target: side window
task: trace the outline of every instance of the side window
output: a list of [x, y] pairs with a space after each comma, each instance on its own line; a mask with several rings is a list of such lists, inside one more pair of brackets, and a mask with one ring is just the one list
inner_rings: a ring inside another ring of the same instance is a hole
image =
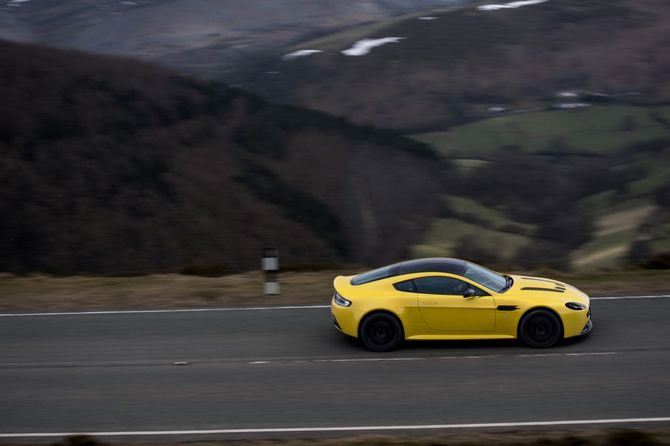
[[463, 281], [457, 279], [446, 277], [424, 277], [413, 280], [419, 293], [430, 294], [453, 295], [461, 296], [465, 294], [466, 290], [470, 288], [474, 289], [477, 296], [484, 296], [488, 294], [478, 288]]
[[407, 281], [399, 282], [394, 284], [394, 288], [400, 291], [409, 292], [417, 292], [416, 287], [413, 280], [405, 280]]

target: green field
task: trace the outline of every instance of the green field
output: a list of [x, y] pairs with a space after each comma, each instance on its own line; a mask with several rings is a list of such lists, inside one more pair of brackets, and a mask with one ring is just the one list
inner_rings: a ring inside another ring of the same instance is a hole
[[482, 204], [472, 199], [447, 194], [444, 198], [450, 213], [453, 217], [434, 220], [421, 243], [413, 247], [413, 254], [417, 257], [435, 257], [456, 255], [455, 249], [464, 237], [471, 238], [476, 241], [477, 245], [494, 255], [502, 261], [509, 261], [515, 256], [518, 250], [532, 242], [532, 234], [537, 230], [535, 226], [518, 222], [512, 219], [502, 210], [493, 208]]
[[417, 257], [442, 257], [455, 255], [454, 249], [464, 237], [474, 237], [480, 246], [487, 247], [489, 251], [503, 261], [508, 261], [516, 254], [518, 250], [531, 243], [532, 239], [527, 236], [500, 231], [458, 219], [450, 218], [434, 220], [422, 243], [413, 247], [413, 255]]
[[445, 200], [451, 212], [463, 221], [480, 225], [490, 229], [508, 232], [519, 233], [529, 235], [536, 230], [535, 226], [517, 222], [508, 217], [504, 211], [484, 205], [472, 199], [450, 195], [446, 195]]
[[469, 173], [475, 170], [480, 167], [485, 165], [489, 163], [489, 161], [477, 159], [461, 158], [453, 159], [452, 160], [453, 163], [459, 171], [465, 173]]
[[[670, 137], [670, 130], [653, 118], [654, 108], [615, 105], [611, 106], [597, 106], [586, 109], [572, 110], [543, 111], [507, 114], [456, 127], [448, 131], [417, 134], [411, 137], [432, 146], [440, 152], [449, 156], [477, 157], [503, 150], [510, 150], [528, 153], [543, 152], [582, 153], [596, 153], [618, 149], [637, 143]], [[665, 107], [658, 111], [669, 114]]]
[[591, 241], [587, 243], [574, 252], [572, 256], [572, 265], [579, 270], [589, 270], [613, 267], [622, 262], [629, 251], [633, 243], [640, 234], [639, 229], [658, 208], [644, 200], [633, 200], [621, 204], [614, 208], [610, 208], [596, 219], [596, 230]]
[[644, 173], [644, 176], [630, 183], [627, 188], [627, 192], [630, 197], [637, 197], [652, 193], [657, 189], [670, 181], [670, 159], [646, 159], [641, 161], [637, 164]]

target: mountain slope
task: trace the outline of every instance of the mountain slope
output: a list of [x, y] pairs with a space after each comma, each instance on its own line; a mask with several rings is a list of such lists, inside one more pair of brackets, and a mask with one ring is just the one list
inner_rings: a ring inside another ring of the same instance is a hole
[[281, 0], [225, 0], [137, 0], [129, 1], [107, 0], [60, 0], [56, 2], [28, 1], [0, 4], [0, 38], [103, 53], [130, 56], [158, 62], [176, 67], [181, 71], [202, 76], [219, 76], [234, 67], [251, 54], [290, 43], [308, 36], [385, 18], [429, 7], [453, 4], [456, 0], [358, 0], [354, 2], [344, 2], [337, 0]]
[[439, 175], [444, 167], [425, 146], [390, 132], [354, 126], [339, 118], [293, 107], [273, 106], [253, 96], [224, 86], [195, 81], [156, 67], [128, 60], [0, 42], [0, 123], [0, 271], [131, 273], [216, 265], [230, 269], [256, 268], [263, 245], [278, 245], [284, 265], [312, 262], [355, 261], [381, 262], [403, 256], [436, 209], [435, 192], [440, 188]]
[[[668, 103], [670, 99], [670, 52], [666, 51], [670, 40], [670, 4], [663, 0], [549, 0], [516, 8], [486, 9], [470, 6], [430, 14], [433, 20], [410, 19], [364, 27], [296, 44], [278, 51], [240, 73], [234, 81], [273, 100], [297, 104], [348, 117], [356, 122], [411, 131], [441, 130], [449, 126], [485, 116], [492, 107], [496, 110], [515, 110], [546, 107], [574, 100], [555, 97], [558, 92], [589, 92], [593, 101]], [[379, 39], [397, 37], [396, 43], [388, 43], [358, 57], [342, 54], [360, 38]], [[283, 53], [303, 49], [322, 50], [307, 57], [282, 59]]]

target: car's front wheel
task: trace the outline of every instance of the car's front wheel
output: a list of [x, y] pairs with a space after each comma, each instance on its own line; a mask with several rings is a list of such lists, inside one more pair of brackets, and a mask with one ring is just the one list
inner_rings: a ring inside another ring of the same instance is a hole
[[547, 348], [553, 346], [560, 340], [562, 333], [562, 325], [560, 319], [552, 312], [547, 310], [539, 309], [527, 314], [522, 320], [519, 327], [519, 338], [527, 345], [534, 348]]
[[403, 339], [403, 331], [400, 323], [393, 315], [386, 313], [375, 313], [365, 318], [360, 329], [360, 339], [364, 346], [372, 351], [379, 352], [383, 352], [395, 350]]

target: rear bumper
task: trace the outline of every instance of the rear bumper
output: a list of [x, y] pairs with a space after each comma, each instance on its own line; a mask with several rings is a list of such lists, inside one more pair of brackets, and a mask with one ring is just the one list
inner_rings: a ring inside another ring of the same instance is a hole
[[350, 307], [343, 307], [332, 302], [331, 307], [331, 315], [333, 323], [336, 329], [345, 334], [350, 336], [357, 337], [357, 323], [354, 310]]

